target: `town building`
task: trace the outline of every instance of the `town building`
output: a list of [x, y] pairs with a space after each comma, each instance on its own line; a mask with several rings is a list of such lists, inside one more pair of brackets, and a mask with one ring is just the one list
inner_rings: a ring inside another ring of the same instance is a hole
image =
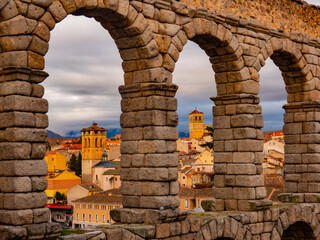
[[44, 191], [46, 192], [49, 199], [54, 198], [57, 192], [67, 195], [67, 191], [71, 188], [79, 184], [81, 184], [81, 178], [75, 175], [75, 172], [70, 171], [66, 170], [57, 170], [53, 172], [48, 172], [47, 177], [48, 186], [46, 190]]
[[204, 117], [203, 119], [204, 114], [202, 112], [195, 110], [189, 114], [189, 129], [190, 139], [193, 138], [197, 138], [201, 139], [203, 137], [205, 128], [204, 127]]
[[101, 157], [104, 151], [106, 144], [106, 139], [107, 129], [100, 127], [94, 122], [92, 126], [85, 128], [81, 130], [82, 134], [82, 183], [92, 183], [93, 176], [92, 175], [92, 167], [101, 161]]
[[269, 154], [270, 149], [271, 150], [275, 150], [282, 153], [283, 155], [284, 153], [284, 142], [274, 139], [272, 140], [270, 140], [266, 142], [264, 142], [264, 146], [263, 150], [265, 155]]
[[64, 226], [70, 226], [70, 225], [72, 222], [72, 218], [73, 210], [71, 205], [53, 204], [47, 204], [45, 207], [49, 209], [50, 209], [50, 218], [52, 222], [57, 222]]
[[70, 188], [67, 192], [67, 198], [68, 204], [71, 204], [71, 202], [77, 199], [93, 195], [99, 193], [103, 192], [103, 191], [100, 187], [95, 184], [80, 184]]
[[113, 222], [110, 216], [110, 210], [118, 208], [122, 208], [122, 196], [119, 189], [112, 189], [107, 191], [82, 198], [72, 201], [73, 211], [73, 228], [79, 228], [83, 229], [94, 228], [99, 225], [109, 225], [113, 223]]
[[120, 159], [118, 159], [108, 160], [108, 155], [106, 149], [105, 149], [104, 153], [103, 153], [101, 161], [93, 166], [92, 169], [92, 175], [93, 177], [92, 182], [101, 188], [105, 191], [114, 188], [120, 188], [121, 184], [120, 177]]
[[59, 153], [55, 151], [47, 151], [44, 160], [47, 162], [48, 166], [48, 172], [54, 172], [57, 170], [63, 171], [66, 170], [66, 156], [63, 154]]
[[279, 130], [277, 131], [264, 131], [263, 134], [264, 132], [264, 137], [263, 141], [265, 142], [270, 140], [274, 140], [283, 141], [284, 139], [284, 134], [283, 130]]

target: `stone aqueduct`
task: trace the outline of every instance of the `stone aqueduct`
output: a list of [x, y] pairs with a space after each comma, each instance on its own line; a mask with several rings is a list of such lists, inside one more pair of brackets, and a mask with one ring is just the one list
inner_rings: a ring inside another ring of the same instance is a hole
[[[51, 30], [69, 14], [93, 17], [109, 32], [115, 42], [123, 61], [124, 85], [120, 86], [122, 115], [120, 120], [122, 128], [122, 168], [121, 172], [124, 209], [115, 213], [113, 217], [122, 223], [138, 223], [146, 236], [128, 230], [131, 226], [106, 230], [106, 239], [141, 239], [145, 237], [163, 239], [320, 239], [320, 201], [320, 67], [320, 9], [298, 0], [268, 0], [264, 1], [220, 0], [205, 1], [189, 0], [178, 1], [160, 0], [129, 1], [125, 0], [0, 0], [0, 239], [55, 239], [59, 234], [59, 228], [49, 221], [49, 211], [44, 207], [47, 201], [45, 192], [47, 167], [44, 160], [45, 149], [48, 103], [43, 97], [44, 89], [41, 83], [49, 75], [44, 71], [45, 55], [48, 50]], [[215, 210], [222, 212], [201, 218], [195, 217], [186, 219], [186, 212], [176, 210], [179, 204], [177, 174], [178, 159], [174, 152], [176, 147], [178, 115], [175, 95], [177, 88], [172, 77], [175, 65], [184, 46], [190, 40], [196, 42], [207, 54], [214, 70], [218, 95], [213, 98], [215, 178]], [[262, 128], [263, 124], [262, 110], [259, 104], [259, 73], [269, 56], [281, 70], [288, 95], [284, 118], [286, 191], [283, 200], [291, 203], [285, 206], [270, 207], [266, 197], [261, 164], [263, 160]], [[160, 212], [159, 207], [167, 208]]]

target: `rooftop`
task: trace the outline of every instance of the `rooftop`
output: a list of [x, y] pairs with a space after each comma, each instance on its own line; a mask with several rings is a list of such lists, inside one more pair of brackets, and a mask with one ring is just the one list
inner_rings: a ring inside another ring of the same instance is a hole
[[83, 128], [81, 131], [81, 132], [88, 131], [109, 131], [106, 129], [98, 126], [96, 122], [93, 122], [93, 125], [87, 128]]
[[112, 190], [103, 191], [105, 192], [95, 194], [90, 196], [85, 197], [72, 201], [75, 203], [93, 203], [116, 204], [122, 204], [122, 196], [120, 190], [121, 189], [110, 189]]
[[204, 113], [197, 110], [193, 110], [190, 114], [189, 112], [189, 115], [194, 114], [204, 114]]

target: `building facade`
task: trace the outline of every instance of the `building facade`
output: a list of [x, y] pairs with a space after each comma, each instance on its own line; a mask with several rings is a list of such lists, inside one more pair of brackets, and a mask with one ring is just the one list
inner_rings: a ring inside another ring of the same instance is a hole
[[202, 138], [204, 134], [204, 121], [203, 117], [204, 115], [203, 113], [196, 110], [193, 110], [189, 115], [189, 127], [190, 139], [193, 138]]
[[82, 134], [82, 183], [92, 183], [92, 167], [101, 161], [101, 157], [104, 151], [106, 144], [106, 139], [107, 129], [100, 127], [94, 122], [92, 126], [85, 128], [81, 130]]
[[99, 225], [109, 225], [113, 223], [113, 222], [110, 216], [110, 210], [118, 208], [122, 208], [122, 197], [120, 193], [120, 189], [113, 189], [104, 192], [95, 194], [90, 196], [78, 199], [73, 201], [72, 204], [74, 210], [73, 213], [73, 228], [79, 228], [84, 229], [93, 228]]

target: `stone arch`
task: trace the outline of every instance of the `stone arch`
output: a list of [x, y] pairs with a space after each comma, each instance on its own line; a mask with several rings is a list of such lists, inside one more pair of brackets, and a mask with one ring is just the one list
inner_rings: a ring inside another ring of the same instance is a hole
[[319, 221], [317, 215], [318, 211], [318, 207], [313, 204], [302, 204], [300, 205], [296, 205], [290, 206], [287, 210], [280, 214], [279, 219], [275, 223], [271, 231], [271, 239], [281, 239], [285, 240], [290, 239], [317, 239], [319, 235], [319, 230], [320, 226]]
[[228, 216], [224, 217], [218, 217], [214, 218], [203, 225], [201, 226], [201, 230], [196, 234], [194, 239], [202, 239], [223, 240], [230, 240], [253, 239], [252, 235], [249, 228], [245, 226], [239, 221], [232, 217]]
[[312, 228], [307, 224], [301, 221], [295, 223], [294, 224], [289, 226], [284, 232], [281, 238], [283, 240], [302, 240], [306, 239], [311, 240], [315, 240], [316, 238], [316, 237]]
[[248, 84], [256, 84], [250, 80], [252, 77], [247, 67], [245, 67], [242, 55], [243, 51], [236, 37], [232, 34], [230, 30], [222, 24], [214, 21], [203, 18], [193, 18], [191, 22], [183, 25], [183, 29], [177, 34], [183, 35], [179, 38], [182, 39], [186, 34], [187, 40], [183, 41], [184, 45], [190, 40], [198, 44], [200, 48], [204, 50], [208, 56], [214, 70], [217, 87], [217, 92], [218, 96], [241, 93], [249, 93], [256, 94], [252, 87], [248, 89]]
[[[297, 44], [289, 39], [283, 39], [272, 37], [266, 43], [261, 50], [261, 55], [258, 56], [260, 61], [263, 62], [270, 57], [273, 61], [279, 68], [281, 72], [286, 86], [286, 90], [288, 94], [287, 99], [288, 103], [315, 100], [319, 100], [314, 97], [318, 96], [313, 92], [317, 91], [316, 88], [316, 76], [314, 76], [308, 63]], [[258, 71], [261, 69], [257, 69]]]
[[[0, 42], [3, 50], [0, 63], [0, 67], [13, 66], [27, 68], [38, 70], [44, 70], [44, 57], [48, 50], [48, 43], [50, 39], [50, 32], [55, 26], [55, 24], [61, 21], [69, 14], [78, 15], [82, 15], [95, 18], [110, 34], [115, 41], [123, 61], [122, 66], [125, 73], [125, 84], [131, 84], [134, 82], [139, 82], [147, 81], [148, 69], [158, 68], [162, 64], [148, 64], [149, 58], [160, 58], [157, 45], [153, 37], [152, 31], [147, 21], [141, 13], [131, 6], [128, 0], [110, 0], [106, 1], [98, 0], [85, 1], [77, 0], [50, 0], [41, 2], [36, 5], [30, 3], [28, 12], [21, 10], [21, 6], [15, 4], [13, 0], [9, 0], [2, 13], [7, 11], [5, 8], [10, 8], [0, 22], [0, 25], [3, 30], [0, 35], [1, 36], [5, 35], [12, 39], [4, 39], [8, 41], [12, 40], [12, 44], [4, 44], [4, 41]], [[17, 25], [22, 26], [13, 31], [12, 28]], [[20, 39], [13, 39], [14, 36]], [[21, 44], [22, 40], [26, 44]], [[18, 37], [15, 35], [23, 35]], [[133, 74], [133, 72], [140, 72]]]

